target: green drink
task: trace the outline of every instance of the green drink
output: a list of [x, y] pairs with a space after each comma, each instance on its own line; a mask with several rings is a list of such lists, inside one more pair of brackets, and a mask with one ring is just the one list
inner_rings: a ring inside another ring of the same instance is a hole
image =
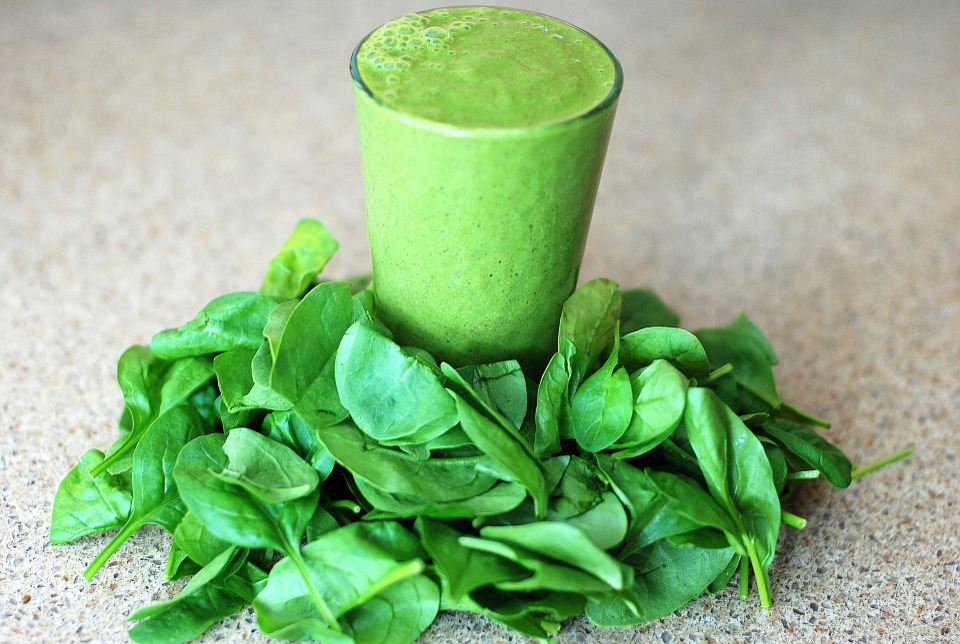
[[580, 29], [546, 16], [492, 7], [457, 7], [410, 14], [378, 28], [355, 49], [351, 65], [355, 88], [368, 221], [378, 312], [403, 343], [424, 347], [440, 359], [462, 364], [517, 358], [527, 365], [542, 365], [556, 347], [556, 334], [562, 304], [575, 287], [622, 77], [618, 61], [601, 43]]

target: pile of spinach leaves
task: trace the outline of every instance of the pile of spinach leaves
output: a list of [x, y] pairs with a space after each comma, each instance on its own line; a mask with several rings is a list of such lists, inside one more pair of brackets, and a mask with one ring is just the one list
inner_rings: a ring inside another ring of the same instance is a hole
[[195, 638], [216, 622], [252, 603], [261, 630], [272, 637], [336, 642], [413, 642], [443, 609], [475, 611], [532, 637], [549, 638], [566, 619], [583, 614], [600, 626], [625, 626], [657, 619], [705, 592], [718, 592], [738, 573], [744, 597], [753, 579], [762, 605], [771, 605], [769, 574], [781, 524], [800, 525], [804, 521], [782, 510], [780, 501], [802, 481], [821, 476], [839, 488], [851, 484], [851, 460], [812, 429], [829, 424], [780, 399], [771, 369], [778, 361], [762, 333], [743, 315], [722, 328], [685, 331], [676, 315], [650, 290], [625, 291], [606, 278], [586, 283], [568, 299], [559, 322], [558, 348], [537, 383], [513, 361], [453, 367], [416, 348], [399, 346], [377, 316], [370, 284], [317, 281], [338, 244], [318, 221], [304, 219], [274, 259], [259, 292], [237, 292], [214, 299], [193, 320], [126, 351], [119, 360], [118, 378], [124, 401], [119, 438], [105, 453], [92, 448], [62, 481], [54, 502], [50, 540], [60, 544], [102, 531], [119, 530], [84, 574], [90, 580], [128, 538], [146, 524], [160, 525], [172, 534], [166, 577], [190, 579], [174, 599], [135, 610], [130, 637], [137, 642], [175, 642]]

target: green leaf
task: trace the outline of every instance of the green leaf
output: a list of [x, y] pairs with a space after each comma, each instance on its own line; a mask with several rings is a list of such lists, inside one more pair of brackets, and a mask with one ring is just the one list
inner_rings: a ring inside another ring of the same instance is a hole
[[563, 349], [552, 356], [545, 370], [538, 387], [535, 413], [535, 426], [534, 451], [537, 456], [542, 459], [550, 457], [560, 451], [562, 438], [570, 434], [570, 396], [569, 392], [572, 375], [571, 359], [575, 351], [571, 342], [564, 341]]
[[697, 336], [683, 329], [671, 327], [646, 327], [622, 336], [620, 347], [620, 362], [631, 370], [644, 367], [659, 359], [666, 360], [689, 377], [700, 378], [707, 376], [710, 372], [710, 364], [705, 350]]
[[589, 452], [596, 452], [604, 449], [616, 442], [628, 428], [633, 412], [633, 395], [629, 376], [625, 369], [617, 366], [617, 337], [615, 336], [613, 349], [601, 368], [588, 377], [573, 395], [570, 406], [570, 428], [573, 436], [581, 448]]
[[129, 633], [130, 638], [139, 644], [160, 644], [182, 642], [198, 637], [215, 623], [241, 610], [248, 603], [242, 598], [226, 588], [226, 577], [234, 572], [244, 561], [246, 553], [230, 547], [219, 555], [198, 572], [174, 599], [141, 608], [130, 615], [129, 620], [142, 620]]
[[323, 269], [338, 249], [339, 244], [322, 224], [318, 220], [306, 218], [298, 222], [292, 234], [285, 242], [276, 256], [272, 259], [260, 290], [261, 294], [281, 300], [302, 297], [316, 277]]
[[[223, 449], [228, 437], [222, 434], [210, 434], [192, 441], [184, 447], [177, 459], [174, 476], [186, 507], [199, 518], [210, 532], [229, 543], [248, 548], [269, 548], [287, 552], [298, 544], [317, 504], [318, 494], [316, 490], [286, 502], [265, 502], [264, 496], [254, 496], [237, 481], [222, 475], [223, 470], [230, 468], [230, 460]], [[264, 463], [278, 470], [286, 466], [284, 462]]]
[[450, 391], [454, 399], [462, 428], [478, 448], [503, 468], [516, 481], [527, 489], [534, 503], [535, 512], [538, 517], [545, 516], [547, 505], [547, 489], [543, 471], [538, 460], [534, 457], [530, 448], [523, 439], [493, 421], [475, 409], [457, 393]]
[[767, 572], [774, 556], [780, 524], [780, 504], [770, 465], [760, 442], [735, 414], [710, 390], [697, 387], [688, 389], [685, 422], [690, 441], [711, 494], [733, 520], [738, 529], [743, 546], [750, 559], [762, 602], [767, 607], [771, 603], [767, 581]]
[[666, 360], [658, 359], [636, 374], [631, 383], [636, 397], [628, 427], [615, 447], [622, 448], [623, 452], [618, 453], [618, 457], [635, 457], [645, 453], [659, 445], [673, 433], [682, 421], [689, 380]]
[[161, 358], [170, 360], [185, 357], [215, 354], [238, 348], [256, 349], [262, 340], [262, 332], [270, 313], [276, 305], [276, 301], [263, 295], [249, 292], [236, 292], [217, 297], [204, 307], [194, 319], [179, 327], [162, 331], [153, 336], [149, 347]]
[[348, 328], [358, 320], [365, 319], [365, 312], [349, 291], [349, 285], [341, 282], [330, 282], [317, 285], [301, 300], [290, 314], [279, 338], [275, 342], [276, 348], [268, 385], [279, 394], [291, 402], [298, 414], [312, 427], [339, 422], [347, 417], [347, 411], [341, 403], [335, 380], [335, 366], [337, 350]]
[[194, 408], [187, 406], [177, 406], [163, 413], [152, 423], [139, 442], [134, 453], [132, 474], [133, 488], [131, 507], [128, 520], [117, 534], [98, 556], [93, 560], [84, 573], [85, 578], [90, 580], [129, 537], [146, 524], [154, 524], [173, 532], [186, 511], [173, 478], [173, 468], [179, 452], [190, 441], [206, 432], [206, 427]]
[[241, 427], [230, 431], [222, 448], [228, 460], [227, 465], [216, 476], [222, 480], [238, 485], [255, 498], [265, 503], [283, 503], [304, 497], [314, 491], [320, 482], [317, 471], [301, 458], [290, 448], [250, 429]]
[[233, 547], [230, 543], [218, 537], [210, 531], [197, 515], [188, 511], [177, 526], [173, 536], [173, 545], [193, 561], [201, 566], [206, 566], [225, 551]]
[[695, 334], [702, 344], [713, 367], [719, 367], [729, 363], [732, 367], [732, 374], [735, 381], [747, 391], [775, 409], [781, 405], [781, 399], [777, 391], [774, 377], [771, 367], [777, 362], [768, 342], [745, 317], [742, 316], [726, 327], [699, 330]]
[[512, 510], [522, 503], [527, 495], [525, 488], [518, 483], [502, 483], [495, 485], [488, 490], [475, 496], [456, 501], [439, 503], [427, 498], [409, 494], [398, 493], [382, 488], [363, 478], [355, 475], [355, 480], [358, 490], [375, 509], [366, 515], [366, 519], [386, 519], [424, 517], [442, 519], [472, 519], [503, 514]]
[[389, 586], [345, 614], [342, 619], [345, 624], [345, 630], [351, 634], [356, 641], [368, 644], [388, 644], [414, 642], [433, 622], [438, 612], [440, 593], [436, 583], [426, 576], [417, 575]]
[[270, 438], [291, 448], [319, 474], [321, 481], [325, 480], [333, 470], [335, 461], [318, 436], [316, 430], [312, 427], [295, 411], [274, 411], [267, 415], [262, 424], [261, 431]]
[[665, 304], [656, 293], [648, 289], [630, 289], [622, 292], [622, 307], [620, 317], [622, 334], [627, 334], [644, 327], [659, 326], [678, 327], [681, 321], [680, 317]]
[[614, 590], [620, 590], [629, 586], [632, 580], [628, 570], [599, 547], [580, 529], [566, 523], [553, 521], [542, 521], [523, 525], [509, 526], [487, 526], [480, 530], [481, 537], [525, 548], [547, 558], [584, 571], [602, 581]]
[[598, 278], [583, 285], [570, 296], [563, 306], [559, 330], [559, 347], [562, 352], [565, 340], [571, 342], [576, 349], [572, 362], [572, 368], [574, 387], [578, 385], [598, 359], [603, 351], [615, 339], [622, 304], [622, 300], [617, 283], [610, 279]]
[[533, 572], [529, 569], [498, 555], [466, 547], [460, 544], [460, 538], [464, 535], [448, 524], [419, 517], [416, 524], [423, 544], [448, 587], [450, 593], [455, 600], [459, 600], [479, 588], [509, 581], [518, 581], [531, 576]]
[[408, 355], [395, 343], [362, 323], [356, 323], [345, 333], [336, 357], [336, 381], [342, 403], [350, 413], [354, 422], [368, 435], [381, 442], [425, 442], [444, 433], [457, 423], [457, 408], [437, 376], [425, 365]]
[[79, 462], [62, 480], [57, 490], [53, 505], [50, 532], [50, 542], [56, 544], [67, 543], [88, 535], [121, 527], [129, 516], [132, 497], [128, 480], [105, 471], [98, 476], [91, 475], [91, 470], [104, 461], [104, 455], [100, 450], [92, 449], [83, 454]]
[[481, 458], [477, 456], [452, 458], [431, 458], [423, 460], [399, 450], [382, 446], [348, 421], [337, 425], [318, 429], [319, 436], [337, 462], [354, 474], [363, 477], [375, 485], [394, 494], [401, 494], [429, 500], [436, 503], [448, 503], [474, 497], [491, 489], [497, 482], [496, 478], [480, 466]]
[[520, 366], [516, 359], [500, 362], [465, 366], [456, 370], [487, 405], [507, 419], [517, 428], [521, 427], [527, 412], [528, 399], [526, 381]]
[[[435, 584], [419, 582], [415, 586], [394, 594], [386, 593], [391, 587], [421, 575], [424, 565], [420, 558], [407, 558], [408, 552], [398, 552], [393, 545], [399, 537], [391, 533], [404, 530], [399, 524], [383, 522], [353, 523], [323, 535], [302, 548], [302, 570], [294, 559], [288, 557], [278, 562], [271, 571], [266, 585], [253, 601], [260, 627], [267, 635], [288, 639], [312, 639], [338, 641], [343, 639], [316, 613], [311, 595], [317, 592], [336, 619], [346, 615], [347, 636], [355, 627], [368, 636], [376, 630], [371, 621], [379, 621], [380, 633], [396, 633], [401, 641], [412, 641], [433, 621], [439, 606], [439, 591]], [[405, 606], [407, 610], [402, 613], [388, 609], [392, 606]], [[379, 600], [365, 610], [363, 605], [379, 596]]]
[[769, 419], [761, 426], [761, 430], [780, 444], [786, 450], [822, 473], [829, 482], [838, 488], [847, 488], [852, 480], [852, 463], [844, 453], [810, 428], [790, 421], [778, 419]]
[[634, 567], [634, 584], [632, 589], [636, 604], [627, 604], [622, 598], [612, 595], [597, 599], [589, 598], [586, 608], [587, 617], [595, 624], [605, 627], [619, 627], [636, 625], [656, 620], [676, 610], [704, 592], [713, 580], [725, 570], [734, 555], [730, 548], [716, 549], [688, 548], [676, 547], [665, 541], [659, 541], [628, 558], [626, 562]]

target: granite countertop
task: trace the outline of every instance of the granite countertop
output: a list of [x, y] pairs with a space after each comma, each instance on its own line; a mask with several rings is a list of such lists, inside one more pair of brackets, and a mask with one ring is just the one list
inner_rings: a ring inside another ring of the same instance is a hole
[[[864, 463], [915, 443], [913, 458], [856, 482], [845, 492], [814, 482], [789, 508], [810, 521], [805, 532], [784, 529], [772, 575], [773, 609], [739, 599], [735, 588], [700, 598], [667, 618], [635, 629], [601, 630], [577, 621], [564, 627], [560, 641], [769, 641], [958, 640], [960, 377], [960, 7], [955, 1], [911, 3], [712, 3], [556, 2], [515, 0], [512, 4], [558, 16], [592, 31], [620, 55], [626, 80], [581, 277], [610, 276], [626, 286], [651, 286], [693, 326], [721, 325], [744, 310], [769, 336], [782, 361], [777, 373], [785, 397], [834, 421], [829, 438]], [[218, 293], [256, 288], [269, 259], [300, 217], [320, 217], [343, 243], [330, 271], [335, 278], [366, 271], [369, 263], [348, 59], [355, 41], [385, 20], [426, 5], [408, 2], [226, 3], [12, 2], [0, 9], [0, 641], [123, 642], [133, 608], [170, 597], [178, 587], [162, 581], [168, 535], [152, 527], [137, 534], [91, 584], [81, 571], [107, 541], [102, 535], [60, 547], [48, 544], [49, 513], [58, 482], [86, 449], [111, 444], [121, 403], [114, 367], [122, 349], [185, 321]], [[508, 630], [467, 614], [444, 614], [423, 638], [424, 642], [517, 642]], [[210, 630], [203, 641], [265, 641], [248, 610]]]

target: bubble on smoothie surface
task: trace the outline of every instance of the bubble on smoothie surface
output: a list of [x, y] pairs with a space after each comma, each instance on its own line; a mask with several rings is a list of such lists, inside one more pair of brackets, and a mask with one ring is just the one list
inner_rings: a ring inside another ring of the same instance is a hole
[[424, 119], [468, 127], [519, 127], [564, 121], [590, 111], [610, 94], [616, 78], [616, 66], [608, 51], [583, 31], [555, 19], [520, 11], [486, 7], [454, 7], [409, 14], [387, 23], [368, 36], [357, 53], [356, 66], [364, 85], [373, 96], [402, 112]]

